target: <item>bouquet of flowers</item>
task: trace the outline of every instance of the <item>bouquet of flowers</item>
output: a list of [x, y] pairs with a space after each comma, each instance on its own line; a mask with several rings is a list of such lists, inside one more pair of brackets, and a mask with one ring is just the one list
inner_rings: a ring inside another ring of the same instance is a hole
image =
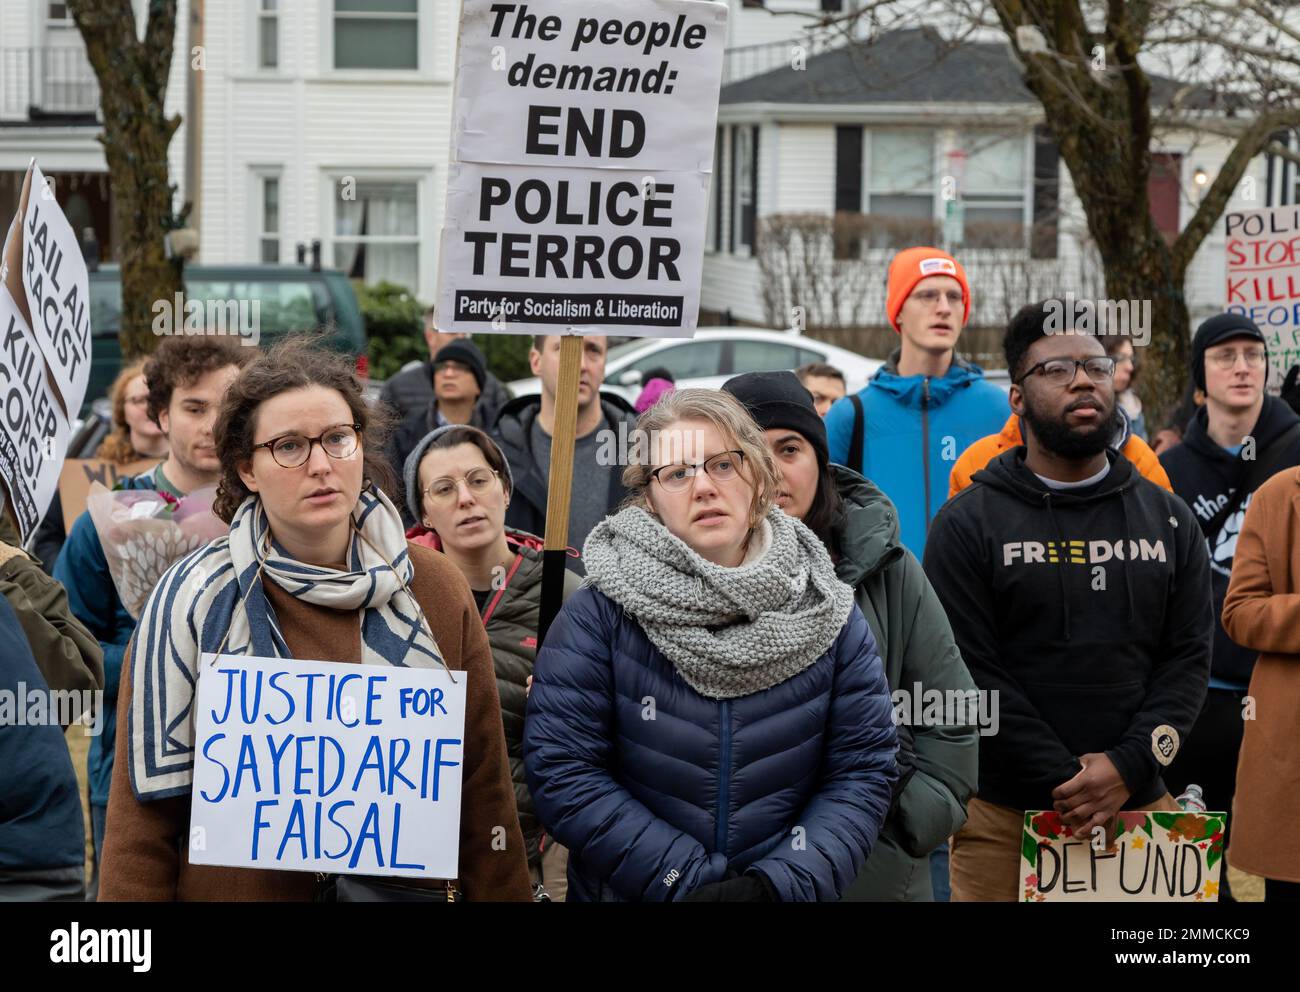
[[86, 505], [101, 542], [118, 595], [130, 615], [138, 620], [148, 597], [165, 571], [179, 559], [205, 544], [227, 533], [228, 526], [211, 511], [217, 487], [203, 487], [179, 499], [166, 492], [148, 489], [108, 489], [98, 482], [92, 484]]

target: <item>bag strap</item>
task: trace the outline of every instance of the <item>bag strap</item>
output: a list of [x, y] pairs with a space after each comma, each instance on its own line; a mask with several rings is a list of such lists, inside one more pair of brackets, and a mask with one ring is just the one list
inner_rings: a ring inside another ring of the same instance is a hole
[[1273, 439], [1258, 459], [1253, 461], [1229, 501], [1209, 522], [1206, 529], [1207, 536], [1212, 537], [1218, 533], [1229, 518], [1239, 510], [1246, 497], [1277, 471], [1279, 462], [1286, 448], [1293, 442], [1300, 438], [1300, 421]]
[[860, 396], [855, 393], [849, 397], [854, 410], [854, 421], [851, 435], [846, 463], [847, 467], [860, 474], [863, 472], [863, 451], [865, 439], [866, 417], [863, 403]]

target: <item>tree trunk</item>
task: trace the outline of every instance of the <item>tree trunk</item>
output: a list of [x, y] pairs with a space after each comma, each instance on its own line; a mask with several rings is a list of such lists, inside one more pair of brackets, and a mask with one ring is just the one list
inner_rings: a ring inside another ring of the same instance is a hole
[[180, 259], [166, 259], [163, 241], [167, 231], [179, 225], [172, 206], [173, 189], [168, 180], [167, 148], [180, 123], [180, 116], [166, 118], [164, 106], [176, 18], [176, 0], [151, 0], [144, 42], [138, 40], [131, 0], [69, 0], [69, 5], [100, 85], [104, 132], [99, 139], [104, 146], [114, 202], [114, 217], [120, 239], [118, 249], [121, 264], [122, 308], [119, 338], [124, 358], [147, 354], [156, 345], [154, 301], [166, 301], [165, 328], [169, 333], [184, 315], [174, 310], [174, 299], [183, 289]]

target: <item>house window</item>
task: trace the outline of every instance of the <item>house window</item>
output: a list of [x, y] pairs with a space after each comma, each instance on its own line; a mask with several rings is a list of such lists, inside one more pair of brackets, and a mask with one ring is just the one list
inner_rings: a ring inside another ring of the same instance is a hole
[[51, 23], [70, 23], [72, 19], [67, 2], [49, 2], [47, 8], [47, 21]]
[[1028, 191], [1026, 180], [1026, 140], [1023, 135], [971, 130], [961, 135], [960, 144], [967, 156], [963, 191], [965, 235], [966, 243], [976, 242], [980, 246], [1019, 246], [1023, 241]]
[[732, 201], [731, 205], [732, 251], [739, 247], [749, 250], [753, 249], [756, 217], [758, 126], [737, 126], [732, 130]]
[[870, 169], [867, 213], [878, 216], [931, 219], [934, 215], [934, 199], [936, 187], [933, 158], [934, 150], [934, 131], [911, 128], [907, 130], [872, 130], [870, 137]]
[[418, 190], [415, 181], [362, 180], [352, 186], [342, 185], [343, 191], [353, 193], [354, 197], [336, 199], [333, 247], [335, 266], [347, 272], [350, 278], [362, 279], [369, 285], [387, 281], [415, 291], [419, 285]]
[[419, 32], [418, 0], [334, 0], [334, 65], [336, 69], [417, 69]]
[[258, 66], [262, 69], [274, 69], [278, 67], [278, 0], [259, 0], [258, 23]]
[[261, 218], [259, 234], [260, 258], [263, 263], [278, 263], [280, 259], [280, 189], [278, 176], [263, 176], [261, 180]]

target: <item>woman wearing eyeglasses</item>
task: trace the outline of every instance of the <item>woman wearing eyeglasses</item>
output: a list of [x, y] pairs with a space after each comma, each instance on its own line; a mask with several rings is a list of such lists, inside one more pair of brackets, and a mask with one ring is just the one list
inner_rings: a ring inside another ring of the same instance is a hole
[[[346, 360], [301, 341], [289, 341], [255, 360], [238, 375], [225, 398], [215, 433], [223, 473], [214, 510], [231, 525], [229, 534], [181, 560], [165, 574], [146, 606], [124, 666], [116, 757], [108, 813], [100, 898], [123, 900], [311, 900], [321, 893], [313, 872], [198, 866], [189, 863], [187, 837], [195, 750], [194, 695], [201, 652], [318, 660], [351, 664], [449, 669], [469, 673], [464, 740], [458, 888], [470, 900], [529, 900], [530, 894], [522, 836], [519, 831], [489, 646], [468, 588], [450, 561], [426, 548], [407, 544], [396, 508], [384, 493], [386, 473], [377, 423]], [[446, 880], [404, 879], [402, 884], [448, 890]]]
[[896, 739], [883, 671], [871, 631], [814, 533], [773, 506], [774, 469], [762, 434], [736, 399], [719, 391], [688, 389], [669, 395], [641, 416], [623, 483], [633, 492], [626, 507], [594, 528], [583, 548], [589, 579], [560, 612], [539, 655], [524, 730], [524, 756], [529, 787], [543, 826], [569, 849], [570, 901], [834, 901], [855, 877], [875, 841], [890, 801]]
[[[520, 826], [524, 836], [535, 897], [563, 901], [566, 890], [566, 848], [542, 834], [525, 779], [523, 764], [523, 730], [528, 681], [535, 665], [543, 570], [542, 539], [526, 532], [505, 528], [505, 515], [514, 483], [507, 459], [497, 445], [481, 429], [449, 424], [426, 435], [406, 460], [404, 474], [409, 513], [421, 523], [406, 532], [410, 542], [438, 549], [458, 568], [470, 586], [491, 645]], [[566, 569], [564, 598], [578, 588], [579, 576]]]

